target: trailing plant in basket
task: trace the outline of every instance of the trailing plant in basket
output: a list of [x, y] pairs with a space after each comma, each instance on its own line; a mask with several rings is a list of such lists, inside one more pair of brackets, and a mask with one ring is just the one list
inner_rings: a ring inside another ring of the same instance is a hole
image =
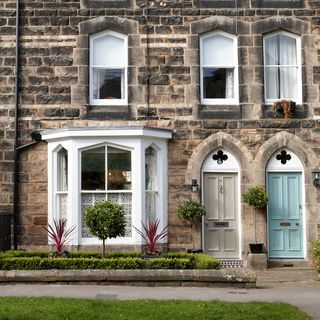
[[278, 100], [274, 101], [272, 108], [272, 113], [273, 111], [274, 116], [276, 116], [278, 112], [282, 112], [284, 114], [285, 122], [287, 123], [289, 118], [292, 118], [293, 116], [295, 104], [294, 101], [286, 99], [280, 99], [282, 100]]
[[167, 230], [167, 226], [163, 228], [161, 232], [158, 232], [158, 229], [160, 221], [159, 219], [154, 220], [148, 219], [147, 223], [145, 225], [142, 221], [142, 231], [137, 228], [134, 225], [133, 227], [137, 233], [141, 236], [143, 241], [145, 245], [147, 255], [154, 255], [158, 253], [157, 250], [161, 241], [162, 240], [166, 237], [168, 233]]
[[193, 201], [194, 200], [188, 200], [179, 205], [176, 212], [176, 213], [179, 219], [184, 219], [190, 222], [192, 226], [192, 234], [193, 250], [195, 250], [194, 232], [195, 228], [195, 222], [207, 213], [206, 209], [201, 203]]
[[105, 242], [107, 238], [114, 238], [125, 235], [125, 225], [126, 223], [123, 208], [121, 205], [114, 203], [110, 201], [103, 201], [99, 202], [96, 202], [93, 206], [89, 207], [84, 210], [84, 220], [86, 225], [89, 229], [90, 233], [98, 238], [103, 241], [102, 256], [104, 259], [105, 253]]
[[[268, 202], [268, 198], [266, 193], [262, 188], [258, 187], [252, 187], [254, 188], [250, 188], [247, 192], [243, 193], [243, 196], [244, 202], [248, 203], [251, 206], [255, 209], [263, 209], [267, 206]], [[255, 235], [255, 242], [257, 243], [256, 221], [256, 210], [254, 210], [254, 215]]]
[[57, 219], [59, 220], [54, 219], [53, 225], [48, 224], [48, 227], [43, 226], [43, 227], [48, 233], [49, 241], [53, 246], [55, 251], [53, 252], [54, 256], [62, 257], [63, 253], [63, 248], [69, 241], [71, 236], [75, 229], [75, 226], [72, 227], [68, 229], [67, 226], [67, 220], [65, 219]]

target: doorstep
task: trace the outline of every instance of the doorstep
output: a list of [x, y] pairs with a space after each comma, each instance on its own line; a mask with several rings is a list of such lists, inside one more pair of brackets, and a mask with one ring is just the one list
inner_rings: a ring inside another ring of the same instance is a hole
[[210, 270], [207, 269], [189, 270], [20, 270], [0, 271], [0, 284], [13, 283], [41, 283], [45, 284], [52, 283], [81, 284], [85, 284], [120, 285], [149, 286], [177, 286], [210, 287], [227, 287], [250, 288], [256, 287], [256, 275], [253, 271], [246, 268], [234, 268], [230, 269]]

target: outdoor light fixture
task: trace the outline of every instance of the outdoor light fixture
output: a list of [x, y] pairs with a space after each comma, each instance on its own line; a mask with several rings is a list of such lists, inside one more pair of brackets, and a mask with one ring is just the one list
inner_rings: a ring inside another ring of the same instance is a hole
[[316, 168], [312, 170], [313, 184], [315, 187], [319, 187], [320, 185], [320, 168]]
[[199, 188], [198, 186], [197, 179], [192, 179], [192, 182], [190, 188], [192, 193], [197, 193]]

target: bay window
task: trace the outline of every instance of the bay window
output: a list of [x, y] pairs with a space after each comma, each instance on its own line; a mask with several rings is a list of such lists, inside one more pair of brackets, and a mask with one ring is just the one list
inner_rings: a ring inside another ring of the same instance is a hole
[[48, 220], [51, 225], [55, 218], [66, 218], [69, 226], [77, 226], [71, 240], [71, 245], [97, 245], [101, 241], [92, 236], [84, 223], [83, 215], [84, 209], [100, 201], [108, 200], [122, 205], [126, 219], [126, 232], [124, 237], [113, 239], [108, 239], [108, 245], [141, 245], [141, 238], [137, 233], [132, 231], [134, 225], [141, 229], [141, 223], [145, 223], [148, 218], [156, 218], [160, 220], [159, 228], [164, 228], [167, 224], [167, 142], [172, 136], [171, 130], [146, 127], [100, 127], [96, 128], [73, 128], [59, 129], [41, 133], [42, 139], [48, 141]]

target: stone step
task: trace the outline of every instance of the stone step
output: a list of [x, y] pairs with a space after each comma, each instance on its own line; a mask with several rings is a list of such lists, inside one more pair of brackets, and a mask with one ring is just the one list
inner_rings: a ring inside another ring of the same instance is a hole
[[303, 268], [312, 269], [312, 267], [307, 260], [301, 260], [283, 259], [278, 259], [276, 260], [268, 260], [268, 268]]

